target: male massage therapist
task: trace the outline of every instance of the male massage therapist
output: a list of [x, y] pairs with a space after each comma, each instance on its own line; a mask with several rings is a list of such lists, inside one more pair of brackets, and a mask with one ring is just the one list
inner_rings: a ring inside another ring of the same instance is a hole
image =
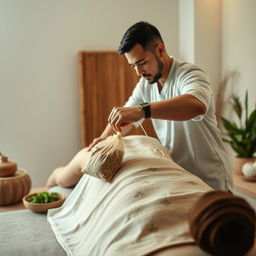
[[166, 51], [164, 43], [160, 34], [156, 27], [146, 22], [138, 22], [129, 28], [122, 38], [118, 51], [120, 55], [124, 54], [129, 64], [141, 78], [130, 97], [123, 107], [114, 107], [111, 112], [108, 119], [109, 123], [99, 138], [94, 139], [89, 146], [89, 151], [95, 144], [117, 131], [121, 131], [124, 136], [133, 126], [138, 121], [144, 118], [151, 118], [156, 133], [161, 143], [168, 148], [174, 161], [190, 172], [198, 176], [213, 188], [216, 189], [232, 190], [232, 182], [225, 149], [217, 125], [215, 111], [213, 92], [206, 74], [199, 68], [192, 64], [184, 62], [169, 56]]

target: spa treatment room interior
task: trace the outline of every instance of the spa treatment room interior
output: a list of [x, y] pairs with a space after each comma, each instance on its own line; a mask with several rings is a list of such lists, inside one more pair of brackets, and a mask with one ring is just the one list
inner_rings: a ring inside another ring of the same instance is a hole
[[0, 0], [0, 71], [0, 255], [11, 256], [57, 256], [205, 256], [214, 255], [251, 256], [256, 255], [256, 75], [255, 69], [256, 49], [255, 16], [256, 0], [146, 0], [137, 1], [99, 0], [54, 0], [36, 1]]

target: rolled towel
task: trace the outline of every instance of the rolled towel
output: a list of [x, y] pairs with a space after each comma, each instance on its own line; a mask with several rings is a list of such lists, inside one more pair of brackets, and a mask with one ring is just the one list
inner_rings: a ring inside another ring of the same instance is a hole
[[188, 218], [191, 235], [195, 240], [197, 245], [204, 251], [213, 255], [228, 256], [226, 255], [239, 256], [243, 255], [252, 248], [254, 243], [255, 225], [256, 218], [254, 209], [243, 199], [230, 193], [223, 191], [209, 191], [211, 192], [204, 193], [192, 206], [188, 214]]

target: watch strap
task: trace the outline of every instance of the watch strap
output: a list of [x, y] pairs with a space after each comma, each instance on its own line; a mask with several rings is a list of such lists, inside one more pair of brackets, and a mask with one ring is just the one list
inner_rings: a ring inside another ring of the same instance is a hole
[[139, 104], [140, 108], [144, 110], [145, 116], [143, 117], [147, 118], [150, 118], [151, 117], [151, 113], [150, 104], [148, 102], [144, 102], [144, 103]]

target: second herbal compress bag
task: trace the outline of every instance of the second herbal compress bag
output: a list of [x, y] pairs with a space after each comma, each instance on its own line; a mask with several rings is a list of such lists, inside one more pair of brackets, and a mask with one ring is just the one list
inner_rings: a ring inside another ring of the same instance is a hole
[[87, 165], [82, 171], [82, 172], [95, 177], [103, 180], [110, 183], [114, 176], [118, 171], [123, 159], [124, 153], [124, 148], [121, 135], [122, 134], [118, 133], [98, 143], [94, 148], [90, 159]]

